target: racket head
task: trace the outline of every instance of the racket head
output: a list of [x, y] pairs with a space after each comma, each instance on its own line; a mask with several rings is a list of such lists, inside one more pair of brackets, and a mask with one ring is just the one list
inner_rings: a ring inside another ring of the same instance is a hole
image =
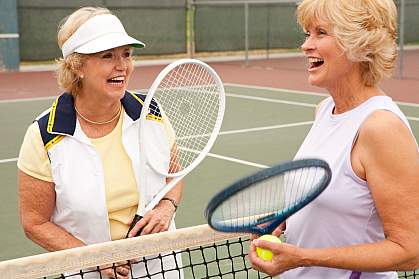
[[243, 178], [234, 183], [218, 193], [209, 201], [205, 212], [205, 216], [210, 227], [218, 231], [229, 232], [242, 232], [258, 234], [270, 234], [277, 226], [317, 197], [326, 189], [330, 182], [332, 175], [329, 165], [325, 161], [318, 159], [302, 159], [285, 162]]
[[[143, 105], [143, 111], [148, 113], [141, 113], [140, 120], [139, 136], [140, 142], [140, 152], [149, 166], [156, 172], [167, 177], [176, 177], [185, 175], [202, 161], [213, 145], [221, 127], [225, 109], [225, 91], [221, 80], [217, 73], [208, 65], [201, 61], [193, 59], [180, 59], [170, 64], [162, 70], [150, 88]], [[154, 156], [157, 151], [151, 147], [158, 145], [145, 138], [147, 120], [151, 117], [159, 118], [164, 122], [167, 141], [164, 145], [168, 145], [170, 161], [168, 166], [162, 163]]]

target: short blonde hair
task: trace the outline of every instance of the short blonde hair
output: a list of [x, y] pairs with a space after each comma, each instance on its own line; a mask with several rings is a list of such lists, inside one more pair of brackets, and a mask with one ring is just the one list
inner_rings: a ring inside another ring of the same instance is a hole
[[[75, 97], [82, 88], [81, 78], [76, 74], [82, 67], [88, 55], [84, 54], [74, 53], [65, 58], [61, 58], [57, 60], [58, 67], [56, 73], [59, 86], [63, 89], [69, 92]], [[75, 32], [82, 24], [92, 17], [103, 14], [112, 14], [108, 9], [99, 7], [84, 7], [77, 10], [62, 20], [60, 24], [57, 38], [59, 47], [61, 49], [63, 45]]]
[[396, 43], [397, 31], [397, 9], [393, 0], [304, 0], [299, 6], [297, 10], [297, 16], [299, 24], [306, 29], [312, 24], [320, 21], [324, 21], [332, 26], [334, 34], [340, 47], [344, 50], [347, 57], [354, 62], [360, 62], [361, 73], [364, 84], [368, 86], [376, 85], [381, 79], [391, 77], [397, 56], [397, 47]]

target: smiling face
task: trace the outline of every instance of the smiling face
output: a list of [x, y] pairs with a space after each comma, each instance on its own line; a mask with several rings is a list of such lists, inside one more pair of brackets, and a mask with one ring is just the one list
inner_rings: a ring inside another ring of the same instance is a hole
[[307, 59], [307, 70], [309, 74], [309, 83], [316, 86], [328, 89], [338, 86], [344, 82], [348, 82], [353, 78], [357, 79], [360, 75], [359, 66], [358, 64], [350, 61], [347, 57], [344, 51], [339, 45], [335, 37], [334, 38], [332, 27], [325, 22], [319, 20], [319, 22], [311, 24], [305, 31], [306, 40], [301, 47]]
[[132, 48], [129, 46], [122, 46], [87, 56], [88, 58], [81, 69], [79, 75], [83, 76], [81, 93], [84, 94], [94, 95], [98, 98], [122, 99], [131, 75], [133, 71], [132, 52]]

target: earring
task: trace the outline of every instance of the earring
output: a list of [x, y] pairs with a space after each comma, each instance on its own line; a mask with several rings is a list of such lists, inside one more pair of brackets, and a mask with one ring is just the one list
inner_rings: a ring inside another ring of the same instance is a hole
[[83, 79], [84, 77], [84, 75], [80, 75], [80, 79]]

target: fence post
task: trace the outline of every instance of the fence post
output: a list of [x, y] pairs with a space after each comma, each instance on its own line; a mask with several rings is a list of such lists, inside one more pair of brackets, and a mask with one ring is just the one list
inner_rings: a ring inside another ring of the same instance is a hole
[[244, 5], [244, 9], [245, 27], [245, 64], [247, 67], [248, 63], [248, 59], [249, 43], [248, 26], [248, 22], [249, 10], [248, 12], [249, 7], [249, 3], [247, 2], [245, 2]]
[[2, 0], [2, 7], [0, 10], [0, 30], [2, 30], [0, 33], [0, 70], [19, 70], [20, 57], [19, 52], [19, 39], [17, 15], [17, 4], [16, 0]]
[[194, 15], [195, 9], [194, 0], [188, 0], [187, 11], [188, 22], [187, 26], [188, 30], [187, 29], [188, 35], [188, 55], [189, 58], [193, 58], [195, 53], [195, 46], [194, 39], [195, 41], [194, 34]]
[[400, 0], [400, 15], [399, 34], [399, 78], [403, 80], [404, 56], [404, 33], [405, 13], [405, 0]]

